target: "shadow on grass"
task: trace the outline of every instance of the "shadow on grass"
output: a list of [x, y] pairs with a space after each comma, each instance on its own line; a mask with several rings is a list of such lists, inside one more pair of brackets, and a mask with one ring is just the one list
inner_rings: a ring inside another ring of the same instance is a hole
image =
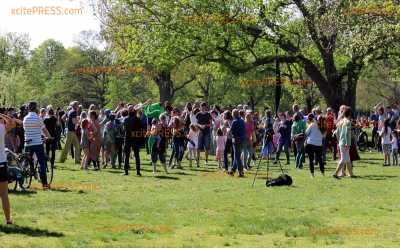
[[159, 179], [174, 180], [179, 180], [179, 178], [177, 177], [169, 176], [161, 175], [159, 176], [155, 176], [153, 177]]
[[386, 180], [392, 178], [396, 178], [399, 176], [387, 175], [366, 175], [362, 176], [356, 176], [353, 178], [357, 179], [374, 180]]
[[31, 196], [29, 195], [37, 194], [37, 192], [36, 191], [28, 190], [9, 190], [10, 195], [11, 194], [18, 195], [26, 195]]
[[188, 173], [181, 171], [177, 171], [179, 172], [173, 172], [169, 174], [180, 175], [191, 176], [195, 176], [195, 174]]
[[18, 234], [25, 235], [33, 237], [40, 237], [44, 236], [49, 237], [62, 237], [65, 235], [62, 233], [49, 231], [47, 230], [21, 226], [15, 225], [5, 225], [7, 226], [2, 225], [1, 227], [0, 225], [0, 232], [2, 232], [8, 234]]

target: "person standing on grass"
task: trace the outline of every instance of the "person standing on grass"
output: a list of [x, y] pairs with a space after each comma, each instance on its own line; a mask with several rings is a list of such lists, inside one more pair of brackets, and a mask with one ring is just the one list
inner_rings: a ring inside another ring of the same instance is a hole
[[89, 141], [90, 139], [89, 146], [89, 161], [93, 161], [95, 171], [96, 170], [100, 170], [100, 154], [102, 143], [102, 139], [101, 126], [98, 119], [98, 114], [95, 110], [91, 110], [89, 113], [89, 128], [88, 126], [89, 134]]
[[224, 133], [222, 129], [223, 128], [218, 128], [217, 132], [216, 143], [216, 158], [218, 162], [219, 166], [219, 168], [222, 170], [224, 168], [223, 161], [224, 153], [227, 137]]
[[384, 162], [383, 166], [390, 166], [391, 164], [391, 160], [390, 158], [392, 145], [391, 142], [391, 138], [392, 130], [389, 125], [390, 125], [390, 119], [388, 118], [386, 119], [385, 119], [382, 130], [379, 131], [379, 134], [381, 138], [382, 150], [384, 154]]
[[289, 120], [287, 120], [285, 113], [281, 113], [278, 115], [280, 121], [278, 127], [278, 131], [280, 135], [278, 143], [278, 146], [275, 159], [274, 164], [277, 164], [279, 160], [280, 154], [284, 148], [284, 150], [285, 150], [287, 162], [286, 164], [289, 165], [290, 163], [290, 153], [289, 153], [291, 129]]
[[246, 170], [250, 170], [251, 166], [250, 165], [253, 154], [253, 141], [255, 132], [255, 128], [251, 112], [249, 112], [245, 114], [245, 119], [244, 117], [245, 122], [246, 136], [245, 140], [243, 142], [243, 159], [244, 167]]
[[393, 165], [399, 166], [398, 165], [398, 134], [396, 130], [395, 130], [393, 131], [392, 132], [392, 138], [391, 142], [392, 148], [392, 153]]
[[296, 168], [299, 169], [303, 169], [303, 164], [304, 144], [305, 138], [306, 124], [303, 119], [301, 114], [297, 113], [295, 113], [293, 119], [294, 119], [292, 127], [292, 132], [291, 136], [294, 142], [296, 149], [296, 155], [295, 160]]
[[81, 120], [81, 140], [80, 145], [83, 152], [83, 158], [81, 164], [81, 169], [87, 170], [90, 162], [89, 159], [89, 149], [90, 145], [89, 140], [89, 132], [88, 128], [89, 124], [89, 120], [85, 118]]
[[200, 159], [200, 151], [204, 149], [205, 153], [205, 165], [207, 165], [208, 161], [208, 156], [210, 148], [211, 138], [211, 130], [212, 118], [211, 114], [207, 111], [207, 103], [203, 102], [202, 104], [201, 102], [201, 111], [196, 115], [197, 123], [200, 129], [199, 138], [198, 158]]
[[[229, 171], [229, 167], [233, 167], [232, 166], [234, 161], [233, 144], [232, 136], [231, 127], [233, 120], [231, 112], [227, 110], [223, 114], [223, 131], [227, 138], [224, 151], [224, 169], [225, 171]], [[229, 152], [231, 155], [231, 165], [229, 166], [229, 161], [228, 156]]]
[[308, 154], [309, 160], [310, 170], [312, 178], [314, 178], [314, 160], [316, 160], [319, 165], [322, 175], [324, 175], [324, 165], [322, 157], [322, 142], [323, 136], [319, 127], [315, 121], [314, 119], [314, 115], [309, 113], [308, 118], [308, 122], [309, 124], [305, 132], [306, 137], [306, 153]]
[[77, 109], [78, 111], [79, 104], [76, 100], [70, 103], [71, 109], [66, 115], [67, 129], [65, 145], [63, 150], [62, 151], [60, 159], [60, 163], [64, 163], [67, 157], [68, 152], [72, 149], [70, 148], [73, 147], [75, 152], [74, 156], [75, 160], [75, 164], [80, 164], [80, 144], [76, 131], [76, 126], [78, 123], [78, 114]]
[[2, 203], [2, 206], [6, 221], [6, 224], [12, 224], [11, 215], [11, 210], [10, 203], [8, 195], [8, 182], [7, 163], [7, 159], [5, 151], [5, 138], [6, 132], [16, 127], [16, 123], [22, 124], [21, 120], [13, 119], [3, 114], [0, 114], [0, 195]]
[[125, 138], [124, 145], [124, 153], [125, 157], [124, 166], [124, 171], [125, 171], [124, 175], [128, 175], [130, 155], [132, 148], [134, 153], [136, 165], [136, 172], [137, 176], [141, 176], [140, 165], [140, 148], [144, 141], [144, 128], [141, 121], [137, 116], [137, 112], [134, 106], [130, 105], [128, 108], [128, 116], [123, 120], [124, 134]]
[[23, 124], [24, 131], [25, 135], [25, 149], [32, 157], [35, 153], [40, 166], [40, 179], [44, 190], [50, 189], [47, 180], [47, 173], [46, 175], [47, 167], [47, 160], [44, 149], [42, 137], [42, 133], [44, 134], [45, 140], [52, 138], [49, 133], [44, 124], [42, 120], [38, 115], [37, 104], [36, 102], [29, 102], [28, 107], [29, 112], [28, 115], [24, 117]]
[[197, 167], [199, 167], [199, 162], [197, 156], [198, 140], [199, 130], [196, 124], [190, 124], [189, 129], [189, 131], [187, 135], [187, 139], [190, 141], [187, 144], [188, 156], [189, 162], [189, 166], [192, 167], [192, 159], [194, 158], [196, 162]]
[[48, 108], [48, 113], [45, 117], [43, 121], [47, 130], [53, 138], [46, 141], [46, 154], [49, 159], [50, 157], [50, 162], [52, 167], [54, 167], [55, 161], [55, 153], [57, 146], [57, 141], [55, 137], [57, 137], [57, 119], [54, 112], [53, 108]]
[[243, 177], [244, 176], [243, 169], [243, 163], [241, 159], [241, 155], [243, 146], [243, 143], [246, 137], [245, 123], [244, 121], [240, 116], [239, 111], [238, 109], [234, 109], [232, 113], [233, 117], [233, 121], [231, 126], [231, 130], [233, 146], [234, 160], [232, 170], [228, 173], [233, 176], [238, 169], [239, 173], [239, 177]]
[[351, 163], [350, 156], [351, 134], [351, 126], [350, 116], [351, 112], [350, 107], [342, 105], [340, 109], [340, 114], [339, 118], [337, 125], [336, 134], [339, 145], [340, 155], [341, 157], [333, 177], [339, 180], [339, 176], [345, 169], [347, 167], [350, 177], [353, 176]]

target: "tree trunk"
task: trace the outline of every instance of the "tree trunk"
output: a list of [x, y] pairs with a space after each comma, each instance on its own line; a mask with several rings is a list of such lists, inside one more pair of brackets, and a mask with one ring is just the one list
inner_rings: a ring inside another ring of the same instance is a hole
[[350, 79], [347, 81], [342, 81], [336, 91], [332, 91], [330, 94], [326, 94], [322, 93], [327, 103], [327, 105], [334, 109], [334, 111], [338, 112], [341, 105], [346, 105], [351, 107], [352, 111], [355, 111], [356, 103], [356, 87], [357, 83], [356, 79], [352, 78], [354, 79]]
[[163, 102], [167, 101], [171, 102], [174, 93], [173, 91], [173, 87], [174, 85], [172, 80], [171, 79], [171, 75], [169, 71], [162, 71], [157, 74], [154, 79], [159, 89], [160, 101], [160, 102], [164, 103]]

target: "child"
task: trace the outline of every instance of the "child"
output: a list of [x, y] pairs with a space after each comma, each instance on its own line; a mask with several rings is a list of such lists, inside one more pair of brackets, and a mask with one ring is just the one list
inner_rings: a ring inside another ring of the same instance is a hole
[[227, 136], [226, 136], [221, 128], [218, 128], [217, 132], [216, 143], [217, 148], [216, 149], [216, 158], [219, 164], [219, 168], [222, 169], [224, 168], [224, 152], [226, 144], [227, 138]]
[[391, 142], [392, 146], [392, 153], [393, 165], [398, 165], [398, 135], [396, 130], [395, 129], [392, 133], [392, 138]]
[[198, 168], [199, 166], [199, 160], [197, 156], [198, 142], [199, 131], [198, 127], [194, 124], [190, 124], [189, 128], [190, 128], [187, 138], [189, 139], [189, 143], [188, 141], [187, 145], [189, 160], [189, 164], [191, 168], [192, 166], [192, 159], [193, 155], [194, 155], [196, 162]]
[[383, 127], [382, 128], [379, 132], [380, 137], [381, 135], [382, 143], [382, 148], [384, 155], [384, 165], [382, 166], [390, 166], [390, 153], [392, 144], [391, 143], [391, 139], [390, 139], [392, 131], [389, 125], [390, 119], [386, 119], [383, 123]]
[[89, 145], [89, 132], [88, 128], [89, 122], [87, 119], [83, 119], [81, 123], [81, 140], [80, 145], [83, 152], [84, 153], [83, 158], [81, 162], [81, 169], [87, 170], [88, 169], [88, 165]]
[[157, 172], [156, 168], [157, 160], [159, 159], [163, 167], [166, 174], [168, 174], [168, 172], [166, 166], [165, 152], [166, 146], [165, 137], [161, 137], [160, 133], [162, 126], [161, 127], [162, 124], [159, 125], [157, 120], [153, 118], [151, 128], [148, 132], [146, 136], [148, 137], [148, 146], [150, 150], [151, 158], [153, 169], [153, 175]]

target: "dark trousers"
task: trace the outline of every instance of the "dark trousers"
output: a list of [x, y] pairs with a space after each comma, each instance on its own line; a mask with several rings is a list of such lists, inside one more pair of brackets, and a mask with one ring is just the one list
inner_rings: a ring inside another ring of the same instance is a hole
[[227, 139], [226, 145], [224, 151], [224, 166], [226, 171], [228, 171], [229, 168], [228, 163], [229, 162], [228, 157], [229, 151], [231, 154], [231, 166], [233, 166], [234, 158], [234, 154], [232, 145], [232, 141], [231, 139]]
[[278, 161], [279, 160], [280, 154], [284, 148], [286, 155], [287, 160], [288, 164], [290, 160], [290, 155], [289, 151], [290, 145], [290, 141], [282, 141], [284, 142], [280, 142], [279, 141], [277, 150], [276, 155], [276, 161]]
[[309, 144], [307, 144], [306, 147], [306, 151], [308, 155], [309, 159], [310, 167], [310, 171], [313, 175], [314, 173], [314, 159], [316, 160], [319, 165], [321, 173], [324, 173], [324, 166], [322, 158], [322, 146], [317, 146]]
[[125, 174], [128, 174], [129, 165], [129, 161], [131, 149], [133, 149], [134, 154], [135, 158], [136, 166], [136, 173], [139, 174], [140, 174], [140, 154], [139, 156], [140, 149], [140, 145], [138, 142], [132, 141], [125, 141], [124, 147], [125, 161], [124, 166]]
[[243, 173], [243, 164], [241, 158], [242, 149], [243, 149], [242, 143], [233, 143], [233, 144], [234, 161], [232, 171], [236, 171], [238, 168], [239, 173]]
[[[47, 142], [45, 146], [46, 148], [46, 154], [48, 159], [49, 157], [50, 163], [53, 167], [54, 166], [55, 158], [55, 154], [57, 147], [57, 141], [55, 140], [51, 140]], [[51, 155], [50, 153], [51, 151]]]
[[116, 138], [115, 145], [116, 150], [116, 154], [118, 158], [118, 167], [121, 168], [122, 166], [122, 157], [123, 149], [124, 139], [122, 138]]
[[48, 184], [47, 179], [47, 161], [43, 145], [33, 145], [31, 146], [26, 146], [25, 149], [30, 155], [32, 157], [35, 153], [38, 160], [40, 166], [39, 170], [40, 176], [41, 181], [43, 185], [47, 185]]
[[181, 162], [183, 158], [184, 154], [184, 149], [185, 149], [184, 145], [184, 141], [183, 138], [179, 137], [174, 137], [172, 141], [173, 141], [173, 148], [174, 158], [175, 158], [177, 162]]

